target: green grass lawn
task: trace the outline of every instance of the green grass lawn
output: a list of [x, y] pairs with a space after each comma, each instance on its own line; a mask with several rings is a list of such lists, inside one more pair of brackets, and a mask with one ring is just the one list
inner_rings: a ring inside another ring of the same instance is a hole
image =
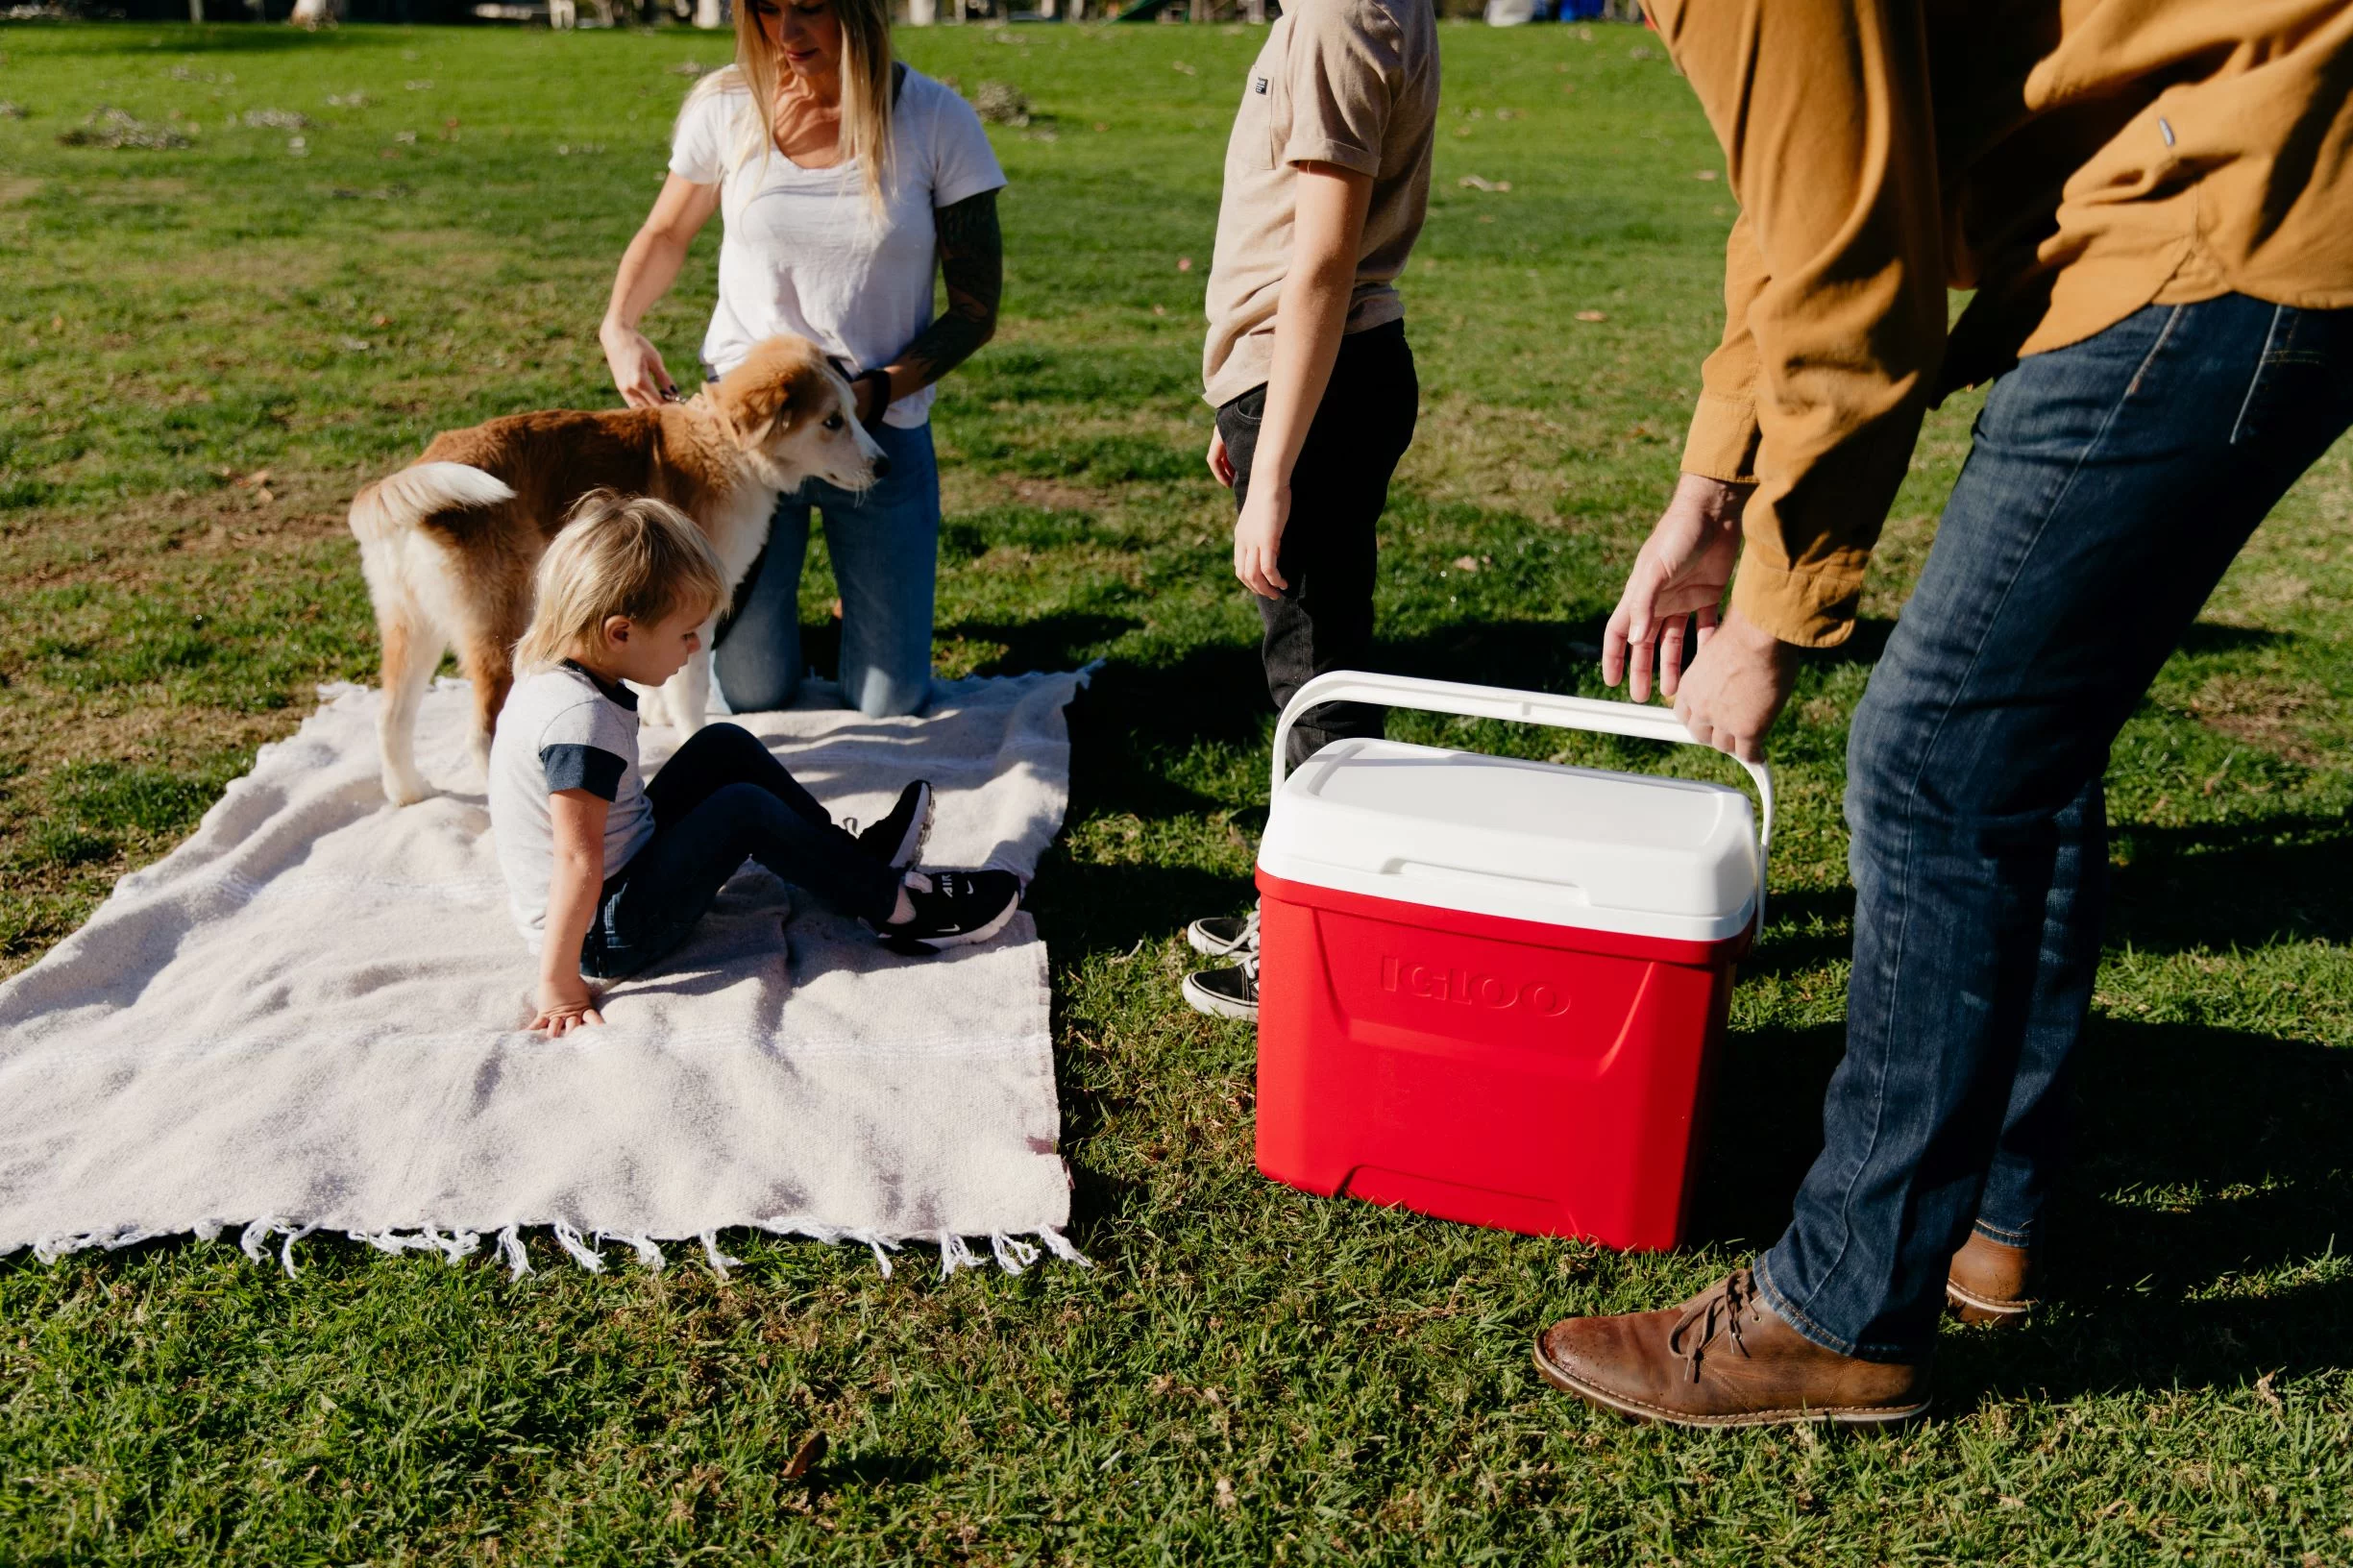
[[[1661, 1258], [1503, 1236], [1274, 1188], [1251, 1169], [1252, 1034], [1180, 1008], [1184, 919], [1245, 901], [1268, 730], [1251, 608], [1227, 571], [1227, 500], [1203, 472], [1198, 340], [1224, 128], [1256, 37], [1240, 27], [1045, 27], [903, 33], [919, 67], [1025, 91], [1037, 117], [993, 133], [1006, 167], [1007, 324], [937, 407], [948, 511], [937, 656], [950, 674], [1110, 663], [1073, 714], [1076, 778], [1067, 833], [1033, 890], [1050, 950], [1075, 1238], [1096, 1268], [879, 1276], [862, 1251], [730, 1237], [747, 1268], [581, 1275], [541, 1252], [533, 1276], [316, 1243], [298, 1281], [195, 1243], [0, 1266], [0, 1561], [820, 1558], [848, 1562], [2353, 1562], [2353, 744], [2352, 453], [2342, 446], [2281, 505], [2123, 735], [2112, 773], [2118, 901], [2085, 1073], [2080, 1161], [2058, 1201], [2053, 1308], [2024, 1335], [1947, 1335], [1934, 1417], [1900, 1434], [1690, 1436], [1619, 1425], [1546, 1390], [1528, 1364], [1530, 1336], [1556, 1314], [1664, 1305], [1772, 1240], [1819, 1135], [1818, 1095], [1837, 1054], [1851, 904], [1838, 807], [1846, 726], [1963, 453], [1973, 397], [1932, 417], [1851, 649], [1812, 665], [1773, 746], [1785, 789], [1773, 921], [1738, 992], [1698, 1245]], [[328, 678], [373, 678], [372, 628], [342, 511], [356, 482], [406, 461], [433, 430], [521, 408], [612, 402], [593, 334], [614, 261], [659, 182], [684, 62], [723, 58], [710, 36], [159, 27], [1, 25], [0, 253], [0, 973], [23, 968], [80, 921], [122, 872], [164, 851]], [[1714, 339], [1728, 199], [1702, 115], [1639, 30], [1446, 28], [1447, 105], [1428, 231], [1404, 284], [1426, 404], [1384, 532], [1384, 658], [1415, 673], [1598, 693], [1592, 647], [1624, 568], [1671, 479], [1700, 357]], [[710, 302], [710, 238], [649, 330], [685, 370]], [[188, 140], [172, 150], [61, 145], [105, 107]], [[1559, 738], [1428, 719], [1401, 733], [1544, 756]], [[803, 606], [821, 658], [830, 575], [816, 570]], [[805, 1480], [782, 1472], [812, 1432], [831, 1450]], [[1596, 740], [1564, 754], [1631, 763], [1641, 751]]]

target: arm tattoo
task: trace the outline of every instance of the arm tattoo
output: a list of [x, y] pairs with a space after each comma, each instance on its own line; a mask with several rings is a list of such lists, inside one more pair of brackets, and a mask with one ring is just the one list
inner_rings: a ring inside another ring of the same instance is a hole
[[991, 190], [936, 210], [938, 248], [947, 298], [947, 308], [901, 355], [900, 363], [919, 378], [919, 384], [934, 383], [993, 336], [1002, 288], [1001, 238], [996, 209], [996, 191]]

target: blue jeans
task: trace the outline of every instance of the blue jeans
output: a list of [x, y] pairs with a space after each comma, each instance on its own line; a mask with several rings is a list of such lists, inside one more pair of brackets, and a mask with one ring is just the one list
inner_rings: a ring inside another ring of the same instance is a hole
[[820, 510], [843, 605], [839, 681], [846, 700], [869, 717], [918, 713], [928, 701], [941, 501], [929, 424], [911, 429], [882, 425], [870, 431], [890, 460], [890, 472], [870, 490], [856, 495], [814, 478], [779, 501], [763, 555], [751, 570], [732, 618], [719, 631], [713, 665], [718, 685], [731, 712], [766, 711], [789, 706], [803, 676], [798, 595], [813, 509]]
[[2353, 310], [2305, 312], [2230, 295], [2191, 306], [2146, 307], [2084, 342], [2026, 358], [1993, 385], [1922, 576], [1857, 710], [1851, 732], [1846, 807], [1857, 904], [1846, 1052], [1826, 1095], [1825, 1149], [1805, 1177], [1787, 1231], [1754, 1266], [1763, 1299], [1810, 1340], [1868, 1360], [1918, 1361], [1931, 1349], [1949, 1258], [1973, 1228], [2012, 1245], [2035, 1241], [2065, 1133], [2070, 1061], [2086, 1022], [2097, 961], [2107, 847], [2101, 778], [2113, 740], [2247, 537], [2289, 487], [2353, 421]]
[[581, 970], [595, 978], [617, 979], [641, 971], [680, 946], [725, 883], [748, 858], [842, 910], [879, 923], [893, 912], [903, 874], [863, 850], [756, 738], [737, 725], [711, 723], [690, 737], [646, 786], [656, 826], [653, 836], [603, 886], [597, 917], [583, 942]]

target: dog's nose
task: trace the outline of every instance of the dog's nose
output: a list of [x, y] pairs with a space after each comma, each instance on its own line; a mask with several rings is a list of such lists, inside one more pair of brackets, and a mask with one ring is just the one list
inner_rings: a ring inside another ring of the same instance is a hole
[[887, 455], [877, 454], [872, 461], [872, 475], [877, 480], [887, 477], [891, 468], [891, 461]]

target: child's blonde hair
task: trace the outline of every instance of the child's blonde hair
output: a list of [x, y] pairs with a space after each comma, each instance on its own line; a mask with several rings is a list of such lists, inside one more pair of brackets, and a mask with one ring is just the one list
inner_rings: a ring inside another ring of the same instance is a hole
[[716, 610], [728, 592], [722, 564], [701, 531], [678, 508], [650, 498], [625, 498], [608, 489], [583, 495], [537, 567], [533, 617], [516, 650], [516, 666], [524, 672], [545, 669], [599, 649], [605, 622], [616, 615], [649, 628], [689, 606]]

